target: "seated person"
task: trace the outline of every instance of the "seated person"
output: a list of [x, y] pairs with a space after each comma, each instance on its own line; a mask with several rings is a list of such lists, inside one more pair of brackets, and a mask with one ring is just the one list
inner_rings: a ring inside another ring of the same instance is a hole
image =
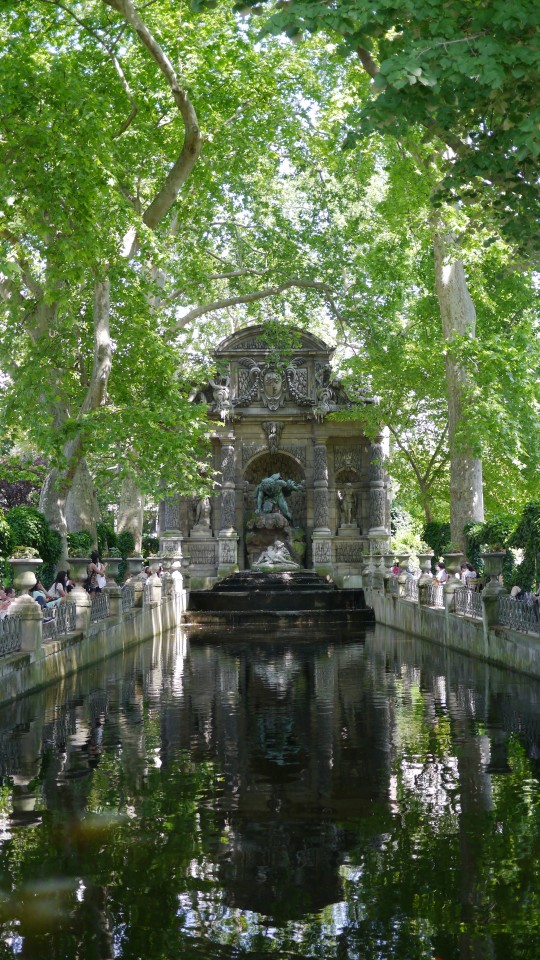
[[447, 582], [448, 578], [448, 574], [446, 570], [445, 565], [443, 561], [440, 561], [435, 564], [435, 574], [434, 581], [438, 583], [443, 584]]
[[52, 608], [56, 606], [61, 602], [61, 598], [55, 598], [49, 595], [43, 585], [40, 581], [37, 581], [29, 591], [30, 596], [43, 608]]
[[396, 559], [391, 569], [392, 574], [396, 576], [399, 576], [402, 572], [398, 562]]
[[516, 600], [522, 600], [524, 596], [524, 593], [522, 589], [519, 585], [514, 585], [511, 589], [510, 593], [510, 597]]
[[48, 590], [48, 596], [52, 599], [65, 599], [70, 589], [68, 581], [67, 572], [65, 571], [58, 571], [55, 581]]
[[16, 596], [14, 587], [7, 587], [2, 591], [4, 594], [4, 599], [0, 603], [0, 619], [4, 619], [4, 618], [8, 613], [9, 608], [15, 599]]

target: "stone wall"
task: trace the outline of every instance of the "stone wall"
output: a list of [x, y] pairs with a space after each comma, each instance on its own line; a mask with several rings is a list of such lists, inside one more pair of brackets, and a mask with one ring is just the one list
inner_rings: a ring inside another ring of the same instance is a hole
[[[65, 677], [111, 656], [119, 654], [128, 648], [172, 629], [179, 625], [186, 607], [186, 592], [183, 588], [162, 597], [160, 585], [155, 584], [152, 591], [140, 595], [138, 600], [140, 604], [123, 611], [119, 608], [116, 615], [86, 625], [86, 629], [80, 629], [49, 641], [43, 641], [41, 613], [38, 606], [38, 616], [29, 618], [23, 622], [23, 642], [21, 651], [0, 659], [0, 704], [12, 701], [23, 695], [59, 681]], [[30, 604], [37, 606], [30, 598], [26, 597]]]
[[484, 619], [461, 616], [451, 611], [448, 603], [444, 608], [432, 607], [391, 594], [382, 589], [365, 588], [366, 601], [374, 610], [376, 621], [412, 636], [418, 637], [483, 660], [540, 678], [540, 637], [529, 633], [523, 633], [498, 624], [489, 625]]

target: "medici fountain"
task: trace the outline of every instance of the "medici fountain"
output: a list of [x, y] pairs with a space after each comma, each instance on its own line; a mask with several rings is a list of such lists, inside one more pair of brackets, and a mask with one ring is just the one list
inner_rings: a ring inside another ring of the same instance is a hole
[[[389, 539], [390, 497], [384, 466], [384, 440], [382, 434], [370, 440], [363, 431], [362, 409], [373, 401], [362, 393], [351, 399], [331, 369], [332, 348], [311, 333], [299, 329], [290, 331], [295, 346], [279, 352], [267, 344], [262, 326], [247, 327], [225, 339], [214, 352], [215, 366], [223, 373], [192, 391], [193, 401], [206, 404], [212, 429], [212, 451], [207, 470], [218, 478], [212, 495], [201, 498], [169, 497], [161, 501], [159, 515], [160, 549], [163, 554], [183, 555], [193, 610], [220, 610], [224, 592], [234, 593], [237, 601], [227, 600], [237, 611], [254, 604], [240, 596], [256, 586], [258, 606], [264, 593], [270, 610], [299, 608], [290, 592], [306, 594], [302, 607], [323, 606], [347, 609], [364, 608], [361, 573], [371, 556], [386, 553]], [[348, 417], [340, 419], [328, 415], [348, 410]]]

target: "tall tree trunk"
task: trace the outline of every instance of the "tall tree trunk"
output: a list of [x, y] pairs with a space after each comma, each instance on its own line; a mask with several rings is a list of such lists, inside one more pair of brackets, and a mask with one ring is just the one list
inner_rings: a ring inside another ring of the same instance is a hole
[[142, 539], [144, 508], [144, 498], [133, 474], [129, 474], [123, 479], [119, 496], [117, 529], [119, 533], [127, 530], [133, 534], [135, 541], [135, 551], [140, 553], [142, 549]]
[[65, 514], [65, 499], [60, 495], [58, 471], [54, 469], [47, 475], [40, 493], [39, 510], [43, 513], [50, 525], [60, 533], [62, 544], [62, 548], [61, 561], [67, 559], [67, 526]]
[[94, 482], [89, 470], [86, 459], [82, 458], [79, 462], [74, 475], [66, 498], [65, 509], [65, 517], [68, 532], [87, 531], [93, 536], [94, 548], [97, 548], [97, 532], [96, 523], [100, 516], [99, 507], [94, 488]]
[[[452, 541], [465, 547], [463, 528], [467, 522], [484, 520], [481, 459], [476, 458], [462, 435], [465, 396], [466, 372], [448, 352], [446, 358], [446, 376], [449, 430], [450, 468], [450, 517]], [[476, 315], [474, 305], [469, 293], [462, 261], [457, 257], [454, 237], [436, 230], [434, 238], [435, 287], [440, 307], [443, 337], [450, 343], [456, 335], [475, 337]]]

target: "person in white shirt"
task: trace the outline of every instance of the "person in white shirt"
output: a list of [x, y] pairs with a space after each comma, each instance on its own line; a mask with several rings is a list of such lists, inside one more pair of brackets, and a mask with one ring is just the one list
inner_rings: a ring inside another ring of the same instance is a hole
[[440, 561], [435, 564], [435, 581], [441, 584], [447, 583], [448, 575], [443, 561]]

